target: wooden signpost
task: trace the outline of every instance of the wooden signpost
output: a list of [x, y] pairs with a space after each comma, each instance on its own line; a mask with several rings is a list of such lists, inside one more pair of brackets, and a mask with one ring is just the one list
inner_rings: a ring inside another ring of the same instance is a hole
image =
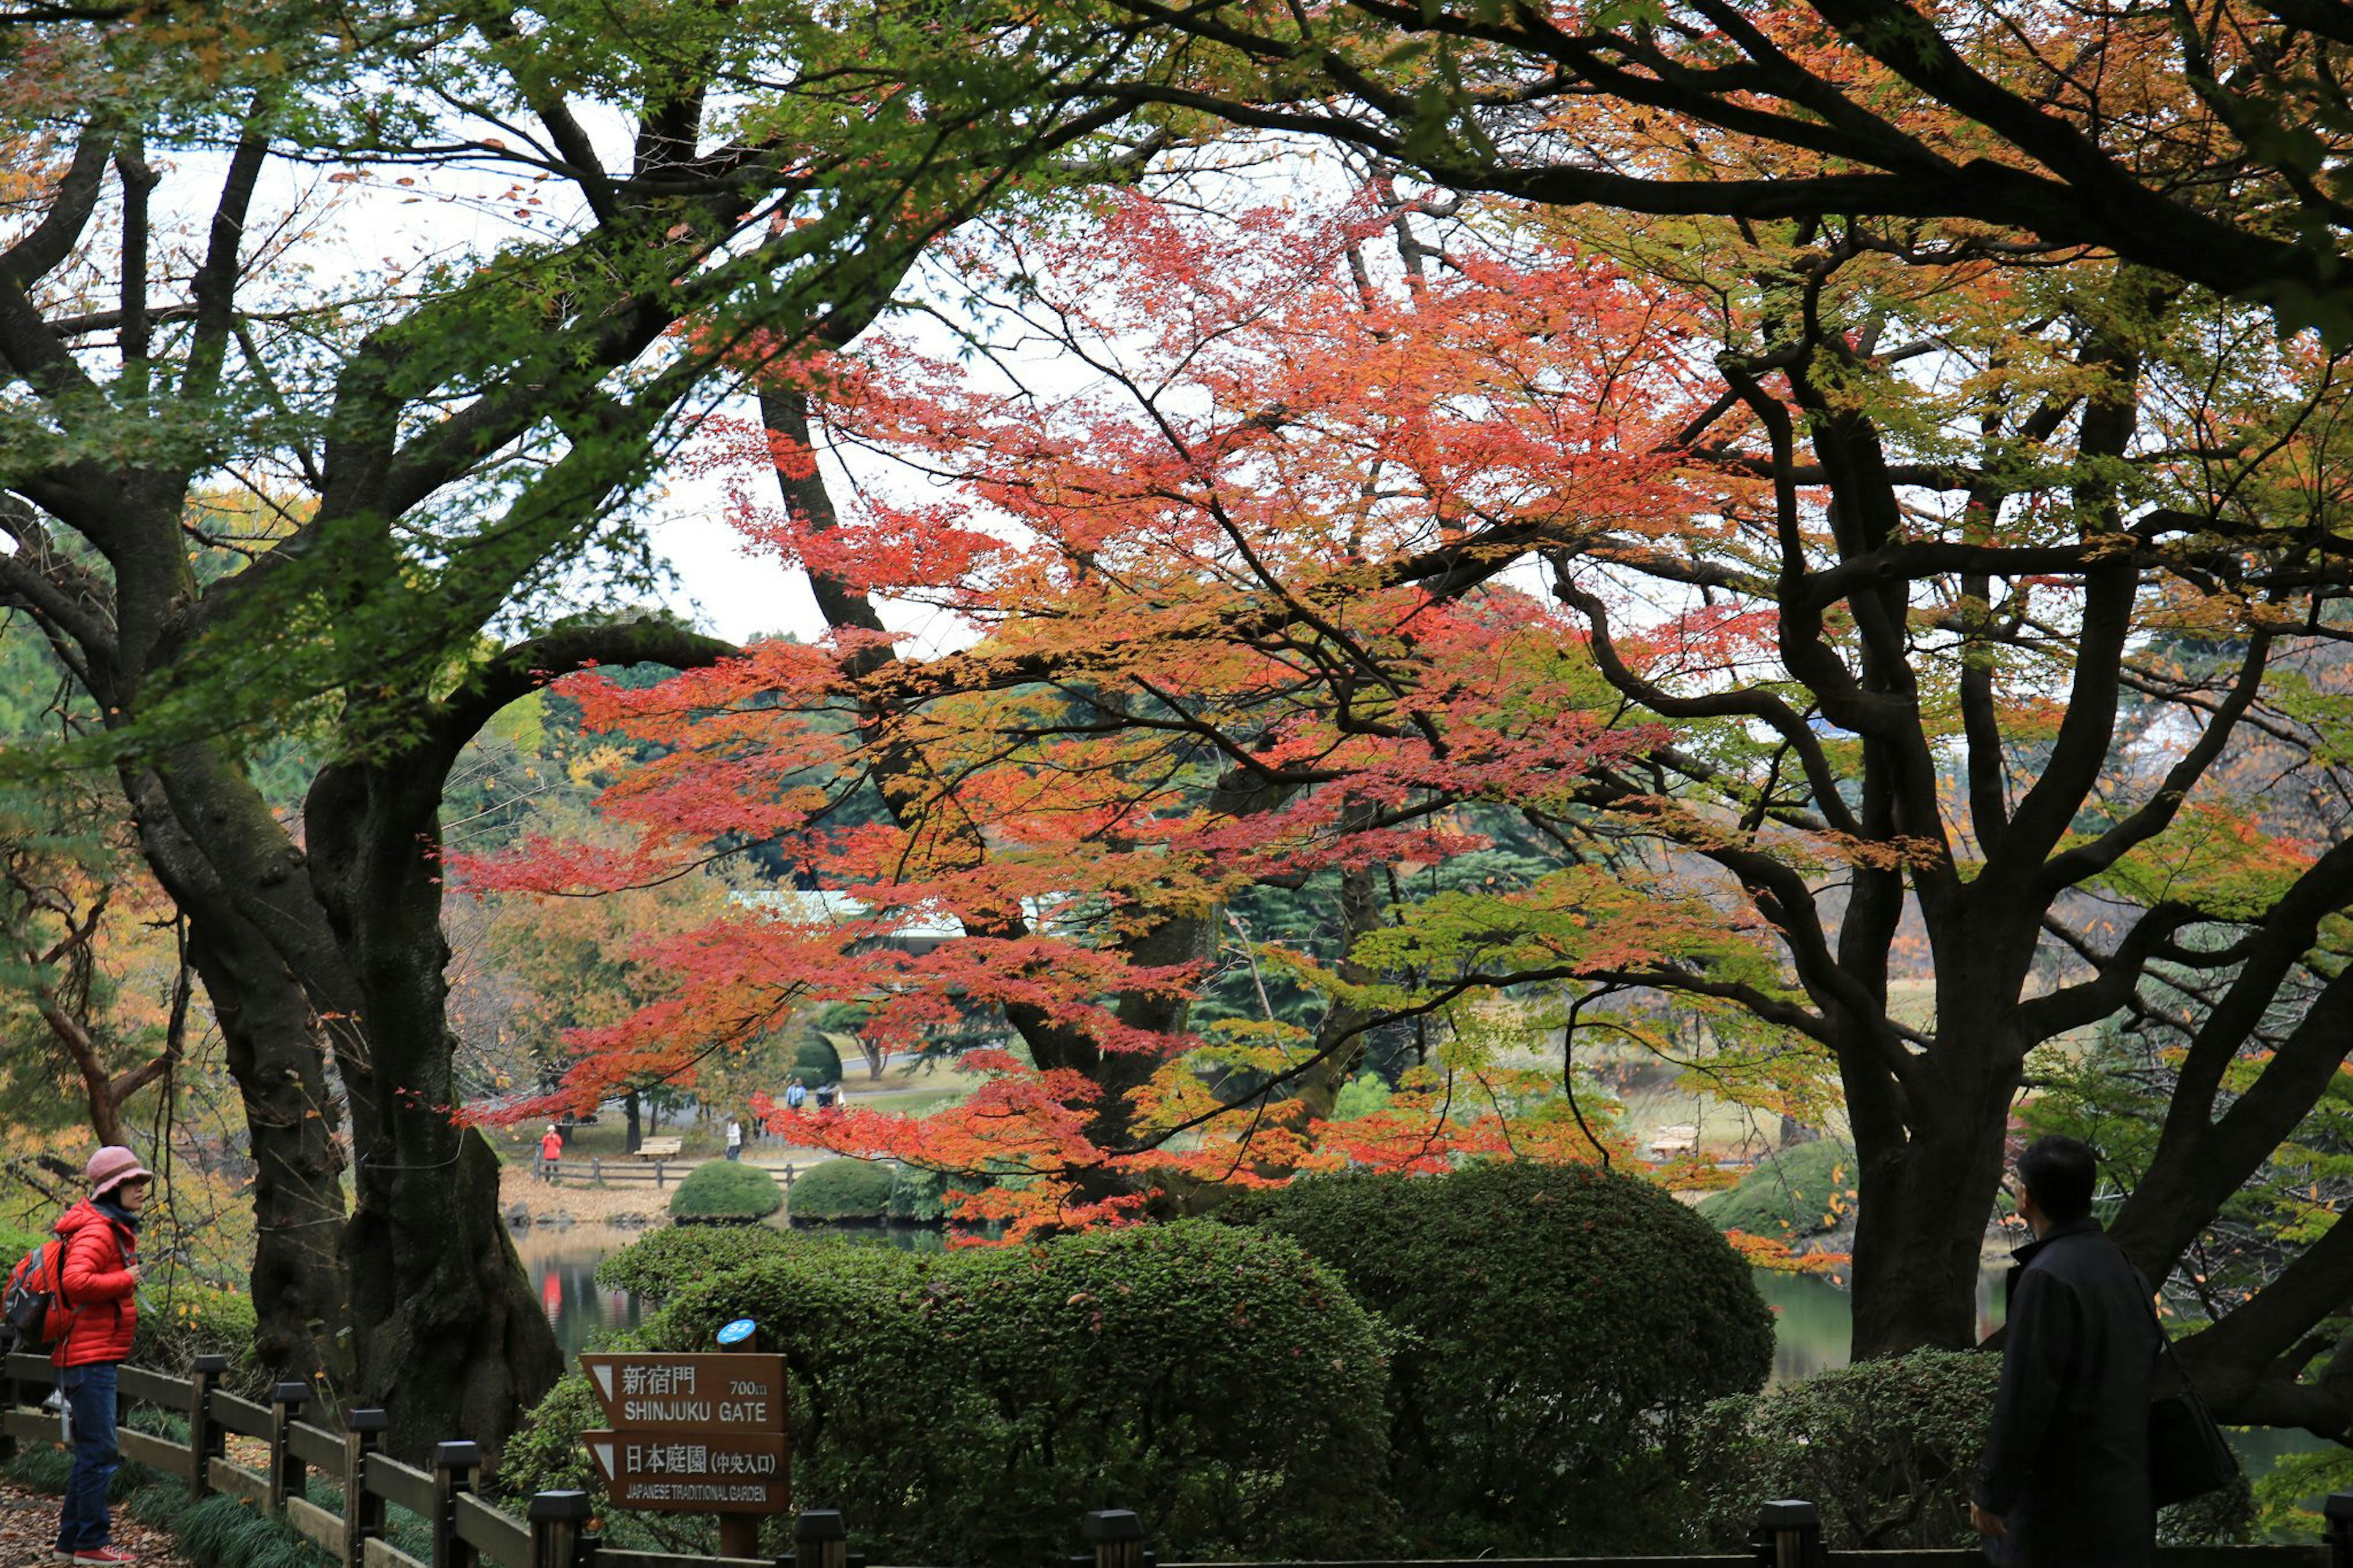
[[755, 1556], [760, 1519], [790, 1511], [791, 1499], [786, 1419], [786, 1360], [776, 1353], [643, 1352], [584, 1353], [578, 1360], [612, 1427], [583, 1434], [592, 1459], [605, 1480], [612, 1506], [634, 1510], [712, 1513], [719, 1517], [723, 1555]]

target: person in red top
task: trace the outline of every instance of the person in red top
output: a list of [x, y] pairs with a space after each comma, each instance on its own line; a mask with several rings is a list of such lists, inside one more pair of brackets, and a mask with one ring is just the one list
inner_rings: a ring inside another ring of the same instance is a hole
[[53, 1228], [64, 1240], [58, 1273], [59, 1300], [68, 1314], [68, 1326], [51, 1354], [69, 1414], [74, 1456], [60, 1517], [56, 1558], [72, 1563], [128, 1563], [135, 1557], [111, 1546], [106, 1488], [119, 1463], [115, 1427], [118, 1365], [131, 1353], [138, 1317], [136, 1231], [153, 1177], [130, 1149], [111, 1145], [99, 1150], [86, 1167], [91, 1195], [61, 1216]]
[[556, 1125], [549, 1124], [540, 1144], [541, 1161], [541, 1179], [553, 1182], [557, 1176], [559, 1162], [563, 1150], [563, 1139]]

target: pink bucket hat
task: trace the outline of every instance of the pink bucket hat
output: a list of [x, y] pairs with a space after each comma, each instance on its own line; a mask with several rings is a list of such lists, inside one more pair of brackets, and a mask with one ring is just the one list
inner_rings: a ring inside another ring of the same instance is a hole
[[132, 1151], [125, 1147], [110, 1145], [100, 1148], [90, 1159], [86, 1169], [86, 1176], [91, 1186], [91, 1197], [101, 1197], [125, 1182], [136, 1179], [153, 1180], [153, 1173], [142, 1166]]

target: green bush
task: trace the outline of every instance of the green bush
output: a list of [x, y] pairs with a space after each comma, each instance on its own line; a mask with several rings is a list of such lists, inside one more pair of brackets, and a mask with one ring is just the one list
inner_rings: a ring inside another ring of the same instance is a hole
[[1329, 1120], [1335, 1121], [1354, 1121], [1387, 1110], [1391, 1103], [1391, 1092], [1386, 1081], [1377, 1073], [1366, 1072], [1346, 1082], [1337, 1093]]
[[[1992, 1352], [1919, 1350], [1902, 1357], [1838, 1368], [1754, 1396], [1723, 1400], [1706, 1412], [1691, 1469], [1710, 1544], [1728, 1551], [1741, 1549], [1763, 1500], [1788, 1497], [1808, 1498], [1820, 1509], [1826, 1542], [1833, 1550], [1967, 1547], [1980, 1541], [1968, 1523], [1968, 1498], [1990, 1422], [2001, 1359]], [[2253, 1500], [2244, 1486], [2159, 1513], [2160, 1538], [2182, 1543], [2243, 1540], [2253, 1521]]]
[[1672, 1538], [1681, 1528], [1680, 1451], [1691, 1425], [1712, 1400], [1761, 1387], [1772, 1363], [1773, 1323], [1739, 1256], [1688, 1209], [1649, 1183], [1586, 1167], [1499, 1163], [1427, 1178], [1360, 1173], [1309, 1178], [1239, 1201], [1226, 1214], [1288, 1236], [1338, 1270], [1354, 1294], [1403, 1333], [1390, 1383], [1391, 1493], [1414, 1528], [1416, 1552], [1541, 1555], [1641, 1549]]
[[839, 1053], [821, 1034], [813, 1031], [802, 1038], [790, 1071], [800, 1078], [812, 1092], [820, 1084], [839, 1082], [844, 1068]]
[[37, 1234], [28, 1231], [20, 1231], [9, 1226], [0, 1226], [0, 1279], [4, 1278], [25, 1255], [37, 1246], [43, 1245], [52, 1237], [47, 1233]]
[[131, 1361], [135, 1364], [175, 1376], [189, 1375], [199, 1354], [221, 1354], [230, 1364], [220, 1386], [248, 1398], [260, 1395], [271, 1379], [252, 1357], [258, 1328], [256, 1310], [249, 1295], [182, 1281], [142, 1286], [147, 1299], [141, 1309]]
[[888, 1218], [925, 1223], [944, 1220], [947, 1211], [944, 1195], [952, 1184], [967, 1191], [975, 1184], [967, 1179], [954, 1183], [941, 1173], [902, 1163], [892, 1170], [892, 1182], [886, 1206]]
[[882, 1218], [888, 1214], [895, 1181], [892, 1166], [856, 1159], [832, 1159], [823, 1162], [796, 1179], [789, 1194], [789, 1217], [796, 1222]]
[[[1129, 1506], [1143, 1514], [1155, 1549], [1168, 1558], [1378, 1556], [1397, 1543], [1388, 1507], [1365, 1482], [1385, 1465], [1383, 1338], [1334, 1275], [1279, 1237], [1193, 1222], [1071, 1236], [1037, 1246], [917, 1255], [866, 1247], [793, 1247], [687, 1289], [637, 1333], [651, 1346], [703, 1346], [723, 1321], [751, 1316], [787, 1358], [797, 1492], [801, 1506], [841, 1508], [875, 1561], [1025, 1565], [1069, 1552], [1086, 1510]], [[516, 1496], [551, 1486], [594, 1487], [577, 1434], [600, 1421], [582, 1380], [561, 1384], [507, 1448], [501, 1481]]]
[[596, 1281], [608, 1289], [624, 1290], [652, 1300], [667, 1300], [689, 1284], [737, 1269], [796, 1245], [795, 1237], [766, 1226], [672, 1226], [651, 1231], [603, 1260], [595, 1271]]
[[1902, 1357], [1835, 1369], [1754, 1396], [1728, 1399], [1709, 1409], [1692, 1474], [1702, 1489], [1713, 1543], [1730, 1551], [1745, 1541], [1762, 1500], [1802, 1496], [1818, 1504], [1829, 1545], [1839, 1550], [1947, 1547], [1975, 1542], [1968, 1516], [1968, 1492], [1985, 1437], [2000, 1365], [1998, 1354], [1921, 1350]]
[[1703, 1199], [1695, 1209], [1700, 1216], [1721, 1231], [1735, 1231], [1789, 1242], [1838, 1228], [1854, 1203], [1859, 1177], [1853, 1150], [1832, 1140], [1822, 1139], [1785, 1149], [1767, 1157], [1737, 1185]]
[[776, 1212], [784, 1203], [783, 1193], [772, 1174], [758, 1167], [720, 1158], [699, 1165], [685, 1177], [672, 1194], [669, 1205], [671, 1215], [678, 1220], [759, 1220]]

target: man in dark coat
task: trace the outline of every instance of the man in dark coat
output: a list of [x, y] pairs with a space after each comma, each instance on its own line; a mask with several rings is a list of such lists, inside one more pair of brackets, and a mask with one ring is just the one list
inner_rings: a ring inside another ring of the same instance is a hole
[[2092, 1150], [2076, 1140], [2045, 1136], [2018, 1159], [2018, 1207], [2037, 1238], [2015, 1255], [2020, 1266], [2009, 1277], [2007, 1331], [1999, 1395], [1970, 1512], [1994, 1562], [2038, 1568], [2150, 1568], [2156, 1547], [2147, 1438], [2151, 1379], [2160, 1345], [2147, 1285], [2090, 1215], [2096, 1163]]

